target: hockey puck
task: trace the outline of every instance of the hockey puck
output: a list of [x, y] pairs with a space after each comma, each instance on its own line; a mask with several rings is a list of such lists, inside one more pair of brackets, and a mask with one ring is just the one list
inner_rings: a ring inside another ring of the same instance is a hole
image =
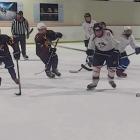
[[136, 97], [140, 97], [140, 93], [136, 93]]

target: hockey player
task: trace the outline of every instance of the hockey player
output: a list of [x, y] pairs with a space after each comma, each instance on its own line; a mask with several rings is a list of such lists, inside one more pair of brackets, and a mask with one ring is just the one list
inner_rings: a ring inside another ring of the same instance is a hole
[[[113, 36], [113, 31], [111, 29], [107, 28], [106, 23], [104, 22], [99, 22], [100, 26], [101, 25], [104, 31], [105, 30], [110, 31]], [[91, 68], [93, 61], [93, 56], [88, 56], [87, 59], [88, 66], [90, 66]], [[105, 63], [106, 63], [106, 62], [105, 61]]]
[[109, 30], [104, 30], [100, 23], [96, 23], [93, 28], [94, 33], [90, 38], [87, 53], [88, 57], [89, 56], [94, 54], [93, 59], [93, 72], [92, 83], [87, 86], [87, 89], [94, 89], [97, 85], [99, 81], [100, 77], [100, 71], [105, 61], [106, 61], [106, 63], [108, 71], [108, 80], [110, 85], [114, 88], [116, 88], [116, 85], [114, 81], [115, 72], [118, 62], [118, 51], [116, 50], [118, 43], [119, 42], [115, 40]]
[[[11, 55], [9, 51], [8, 45], [12, 46], [13, 50], [14, 50], [13, 54], [15, 59], [19, 60], [20, 58], [20, 52], [14, 45], [14, 44], [12, 40], [9, 36], [2, 34], [0, 34], [0, 61], [1, 61], [5, 64], [5, 68], [8, 69], [9, 74], [10, 74], [13, 81], [17, 84], [19, 84], [19, 81], [17, 77], [16, 78], [15, 68], [14, 70], [14, 65]], [[0, 80], [1, 82], [1, 77]]]
[[[86, 49], [88, 46], [88, 45], [90, 37], [93, 33], [93, 27], [96, 22], [97, 21], [93, 20], [90, 13], [85, 13], [84, 18], [85, 20], [82, 25], [85, 35], [85, 39], [84, 42]], [[90, 56], [89, 58], [87, 55], [86, 61], [89, 67], [91, 67], [92, 57]]]
[[46, 69], [45, 68], [46, 75], [50, 78], [55, 78], [55, 74], [57, 76], [61, 76], [61, 73], [59, 72], [57, 68], [58, 66], [58, 57], [56, 53], [56, 47], [52, 47], [51, 45], [52, 41], [62, 37], [62, 34], [58, 32], [55, 32], [51, 30], [47, 30], [46, 25], [43, 23], [38, 23], [37, 27], [38, 31], [38, 32], [35, 37], [36, 49], [36, 53], [39, 58], [40, 58], [45, 65]]
[[90, 36], [93, 34], [93, 27], [96, 22], [95, 20], [91, 19], [91, 14], [89, 13], [85, 13], [84, 17], [85, 21], [82, 25], [84, 30], [85, 36], [85, 40], [84, 41], [86, 49], [88, 46]]
[[125, 50], [128, 45], [129, 45], [134, 49], [135, 49], [136, 54], [139, 54], [140, 52], [140, 47], [136, 45], [136, 42], [132, 33], [132, 30], [130, 26], [126, 26], [125, 25], [124, 30], [119, 40], [120, 42], [119, 47], [120, 55], [119, 60], [119, 64], [117, 68], [116, 75], [119, 77], [123, 78], [127, 77], [127, 73], [124, 72], [127, 68], [130, 62], [129, 57], [128, 59], [127, 54]]

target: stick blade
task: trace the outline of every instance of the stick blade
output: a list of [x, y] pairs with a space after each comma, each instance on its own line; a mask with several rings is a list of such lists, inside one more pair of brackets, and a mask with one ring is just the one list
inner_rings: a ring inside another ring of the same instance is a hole
[[21, 96], [21, 92], [17, 93], [14, 94], [17, 96]]
[[73, 70], [69, 70], [70, 73], [78, 73], [80, 71]]
[[84, 64], [81, 64], [81, 67], [88, 71], [92, 71], [94, 69], [86, 67]]

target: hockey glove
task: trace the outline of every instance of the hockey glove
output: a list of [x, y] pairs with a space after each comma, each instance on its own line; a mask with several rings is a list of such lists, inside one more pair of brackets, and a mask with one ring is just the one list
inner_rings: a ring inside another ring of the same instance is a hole
[[50, 48], [49, 51], [51, 53], [55, 53], [56, 52], [56, 48]]
[[138, 48], [135, 48], [135, 52], [136, 54], [140, 54], [140, 47], [136, 47]]
[[19, 60], [20, 58], [20, 52], [14, 52], [13, 55], [16, 60]]
[[87, 55], [89, 56], [93, 56], [94, 54], [94, 50], [90, 49], [89, 48], [86, 52]]
[[85, 47], [87, 48], [89, 43], [89, 40], [84, 40]]
[[58, 38], [62, 38], [63, 35], [61, 34], [63, 33], [57, 32], [56, 33], [56, 37]]

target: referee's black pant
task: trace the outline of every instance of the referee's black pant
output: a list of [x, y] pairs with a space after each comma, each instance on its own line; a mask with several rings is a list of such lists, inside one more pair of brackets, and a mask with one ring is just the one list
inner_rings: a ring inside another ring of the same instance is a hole
[[26, 56], [26, 36], [24, 35], [15, 35], [14, 38], [14, 42], [16, 46], [19, 50], [20, 52], [19, 43], [21, 47], [21, 50], [23, 57]]

